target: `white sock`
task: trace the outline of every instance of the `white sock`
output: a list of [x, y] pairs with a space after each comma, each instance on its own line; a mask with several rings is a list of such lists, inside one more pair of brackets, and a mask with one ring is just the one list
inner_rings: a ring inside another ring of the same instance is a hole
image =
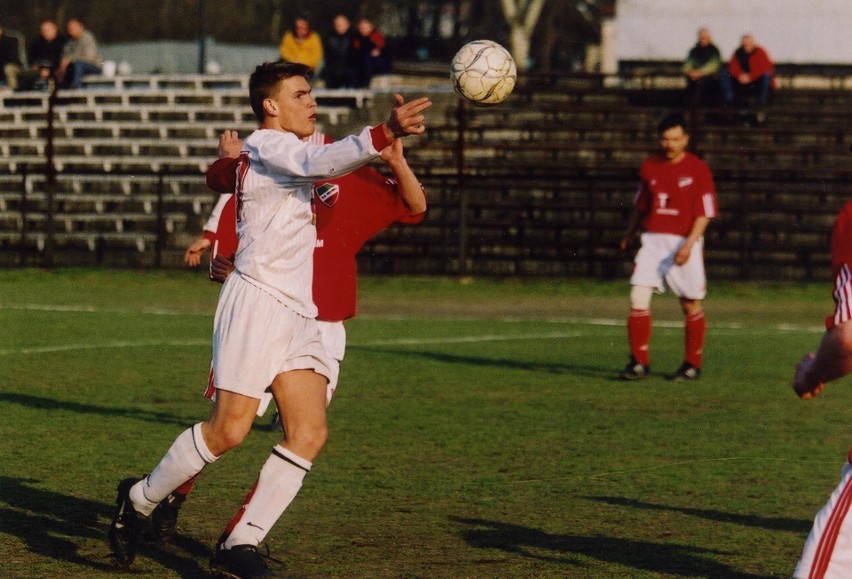
[[201, 422], [181, 433], [175, 440], [161, 461], [148, 476], [131, 488], [130, 497], [136, 511], [144, 516], [149, 516], [159, 502], [166, 498], [176, 488], [202, 471], [206, 465], [212, 463], [218, 458], [211, 453], [203, 439], [201, 432]]
[[248, 495], [246, 503], [229, 525], [228, 536], [224, 544], [225, 549], [238, 545], [247, 544], [258, 545], [265, 537], [269, 531], [293, 500], [301, 488], [304, 477], [310, 470], [312, 463], [300, 457], [282, 446], [277, 445], [263, 466], [254, 488]]

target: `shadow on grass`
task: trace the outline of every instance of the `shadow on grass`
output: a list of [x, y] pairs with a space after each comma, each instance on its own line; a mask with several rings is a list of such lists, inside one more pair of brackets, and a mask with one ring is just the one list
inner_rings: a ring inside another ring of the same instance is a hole
[[136, 408], [131, 409], [100, 406], [65, 400], [57, 400], [49, 398], [17, 393], [6, 393], [0, 393], [0, 402], [7, 402], [38, 410], [60, 410], [73, 412], [81, 414], [114, 417], [123, 417], [158, 423], [185, 426], [192, 423], [191, 419], [164, 412], [149, 411]]
[[398, 356], [416, 357], [446, 364], [459, 364], [482, 367], [492, 367], [513, 370], [544, 372], [555, 374], [566, 374], [599, 378], [605, 378], [610, 377], [617, 380], [620, 369], [616, 366], [597, 366], [573, 364], [568, 362], [562, 363], [543, 363], [505, 359], [499, 359], [457, 355], [440, 352], [401, 349], [393, 350], [370, 346], [347, 346], [347, 352], [356, 351], [381, 354], [391, 354]]
[[657, 504], [618, 497], [590, 496], [585, 498], [589, 500], [615, 505], [639, 509], [677, 512], [713, 521], [738, 524], [744, 526], [762, 528], [773, 531], [786, 531], [806, 535], [811, 529], [812, 521], [800, 519], [762, 517], [754, 515], [744, 515], [710, 509], [700, 509]]
[[472, 518], [450, 517], [451, 521], [467, 526], [461, 532], [462, 538], [471, 546], [480, 549], [495, 549], [522, 557], [577, 567], [581, 567], [583, 563], [575, 559], [576, 554], [606, 562], [626, 566], [645, 572], [675, 575], [733, 579], [765, 579], [769, 577], [744, 573], [715, 560], [710, 556], [724, 556], [729, 554], [721, 551], [696, 547], [618, 538], [575, 535], [571, 534], [553, 534], [537, 529], [508, 523]]
[[[59, 568], [70, 563], [105, 572], [119, 572], [113, 561], [107, 538], [107, 528], [102, 521], [113, 519], [113, 506], [102, 503], [34, 487], [41, 481], [0, 476], [0, 532], [17, 537], [23, 542], [28, 553], [58, 561]], [[148, 543], [141, 547], [140, 556], [147, 557], [187, 578], [206, 577], [206, 569], [199, 565], [198, 559], [205, 559], [211, 555], [211, 549], [189, 537], [175, 536], [171, 544]], [[93, 542], [100, 544], [102, 548], [92, 546]]]

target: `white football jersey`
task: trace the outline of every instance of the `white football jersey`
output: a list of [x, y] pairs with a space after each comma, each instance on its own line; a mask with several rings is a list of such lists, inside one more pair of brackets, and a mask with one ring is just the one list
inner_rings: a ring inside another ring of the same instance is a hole
[[235, 261], [236, 268], [246, 280], [266, 291], [301, 315], [312, 318], [318, 313], [312, 299], [313, 253], [316, 237], [312, 206], [312, 183], [317, 180], [339, 177], [368, 163], [379, 155], [373, 144], [369, 126], [358, 135], [350, 136], [329, 145], [320, 145], [300, 140], [294, 134], [267, 129], [256, 130], [245, 140], [238, 167], [237, 184], [237, 225], [239, 245]]

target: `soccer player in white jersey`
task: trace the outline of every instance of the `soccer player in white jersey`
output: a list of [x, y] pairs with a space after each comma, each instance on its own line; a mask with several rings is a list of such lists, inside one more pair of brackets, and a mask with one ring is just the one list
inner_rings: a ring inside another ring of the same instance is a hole
[[[852, 373], [852, 202], [847, 202], [836, 218], [831, 237], [831, 258], [834, 281], [834, 312], [825, 319], [826, 331], [816, 352], [805, 355], [796, 366], [792, 387], [799, 397], [806, 400], [818, 396], [828, 383]], [[852, 576], [852, 484], [852, 449], [850, 449], [841, 471], [840, 481], [825, 504], [816, 515], [793, 576], [797, 579], [846, 579]]]
[[295, 497], [328, 437], [326, 418], [326, 385], [330, 372], [326, 352], [321, 343], [312, 296], [312, 267], [316, 233], [311, 205], [312, 181], [352, 172], [374, 159], [397, 138], [424, 132], [424, 113], [432, 104], [425, 96], [400, 105], [400, 97], [387, 122], [326, 146], [313, 145], [302, 141], [315, 131], [316, 105], [308, 80], [310, 69], [303, 65], [284, 62], [259, 65], [249, 80], [250, 103], [261, 127], [246, 138], [238, 166], [237, 203], [239, 247], [235, 261], [236, 270], [223, 284], [215, 314], [211, 378], [218, 395], [208, 418], [181, 433], [155, 468], [145, 478], [126, 478], [118, 485], [117, 508], [108, 536], [117, 562], [124, 567], [131, 565], [152, 510], [172, 492], [226, 452], [238, 446], [250, 430], [265, 392], [272, 392], [286, 435], [272, 450], [244, 504], [230, 522], [217, 543], [210, 570], [223, 576], [243, 578], [274, 577], [256, 548]]
[[703, 236], [711, 218], [717, 215], [715, 189], [710, 169], [704, 161], [686, 150], [689, 140], [684, 117], [678, 113], [666, 116], [659, 124], [660, 152], [647, 158], [640, 169], [640, 183], [626, 232], [620, 244], [621, 250], [626, 251], [631, 245], [640, 225], [644, 230], [631, 277], [630, 312], [627, 328], [631, 354], [630, 361], [621, 374], [623, 380], [641, 380], [650, 372], [651, 300], [654, 292], [662, 293], [667, 286], [678, 298], [685, 317], [685, 356], [682, 364], [670, 379], [677, 380], [693, 380], [700, 376], [706, 324], [702, 304], [707, 291], [703, 257]]

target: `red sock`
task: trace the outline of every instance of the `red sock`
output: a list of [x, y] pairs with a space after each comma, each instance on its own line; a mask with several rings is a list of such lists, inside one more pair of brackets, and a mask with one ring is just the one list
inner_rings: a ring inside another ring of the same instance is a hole
[[706, 320], [702, 309], [687, 317], [685, 321], [685, 361], [694, 366], [700, 369], [702, 362], [702, 358], [703, 348], [706, 330]]
[[193, 487], [197, 479], [197, 475], [184, 483], [172, 493], [184, 497], [189, 494]]
[[628, 321], [628, 338], [632, 357], [639, 363], [645, 365], [649, 365], [649, 346], [652, 326], [650, 310], [645, 310], [631, 309]]

